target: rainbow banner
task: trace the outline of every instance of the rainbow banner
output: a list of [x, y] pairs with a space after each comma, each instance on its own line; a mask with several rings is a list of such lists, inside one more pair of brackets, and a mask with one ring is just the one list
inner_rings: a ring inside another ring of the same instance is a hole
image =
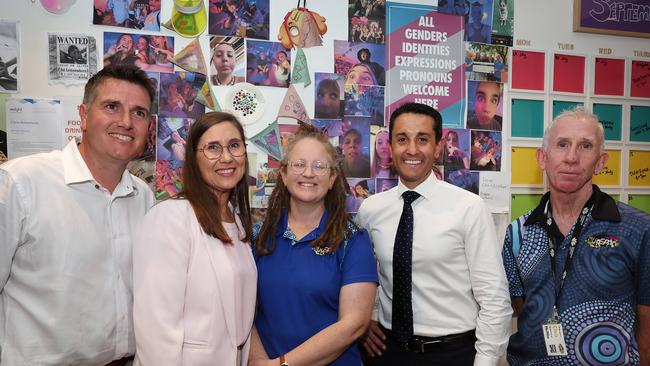
[[387, 70], [386, 94], [387, 116], [395, 109], [405, 102], [418, 102], [432, 106], [442, 114], [444, 127], [464, 127], [465, 100], [464, 47], [463, 37], [464, 25], [463, 17], [438, 13], [435, 6], [416, 5], [387, 2]]

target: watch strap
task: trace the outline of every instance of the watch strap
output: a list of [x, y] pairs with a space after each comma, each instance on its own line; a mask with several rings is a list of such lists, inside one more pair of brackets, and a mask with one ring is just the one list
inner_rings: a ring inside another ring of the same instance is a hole
[[290, 366], [290, 364], [286, 361], [285, 356], [286, 355], [281, 355], [280, 358], [280, 366]]

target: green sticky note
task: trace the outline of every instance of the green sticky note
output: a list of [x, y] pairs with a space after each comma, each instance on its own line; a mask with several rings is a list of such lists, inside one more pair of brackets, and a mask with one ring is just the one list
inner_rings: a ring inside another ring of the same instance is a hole
[[551, 118], [555, 119], [558, 115], [564, 111], [572, 109], [578, 106], [582, 106], [585, 104], [581, 102], [562, 101], [556, 100], [554, 100], [553, 103], [553, 117]]
[[628, 204], [631, 206], [646, 212], [646, 213], [650, 214], [650, 195], [629, 195], [628, 198]]
[[539, 138], [543, 137], [544, 127], [544, 100], [512, 99], [511, 104], [512, 108], [511, 111], [511, 132], [513, 137]]
[[538, 194], [512, 194], [511, 197], [511, 220], [514, 220], [520, 216], [533, 209], [538, 205], [541, 199], [542, 195]]
[[605, 140], [621, 141], [622, 119], [622, 105], [593, 103], [593, 113], [597, 115], [600, 122], [603, 126], [605, 134]]
[[646, 142], [650, 142], [650, 107], [646, 106], [640, 106], [632, 105], [630, 108], [630, 141]]

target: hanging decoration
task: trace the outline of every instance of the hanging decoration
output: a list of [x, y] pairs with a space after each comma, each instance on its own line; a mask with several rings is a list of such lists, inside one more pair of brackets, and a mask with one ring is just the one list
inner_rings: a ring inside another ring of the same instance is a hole
[[309, 86], [311, 83], [311, 79], [306, 57], [302, 48], [298, 48], [296, 53], [296, 57], [294, 63], [293, 71], [291, 75], [291, 84], [303, 83], [305, 87]]
[[264, 151], [264, 152], [278, 160], [282, 160], [282, 152], [280, 143], [281, 137], [279, 131], [277, 119], [262, 131], [256, 135], [249, 139], [250, 141]]
[[200, 44], [199, 39], [195, 38], [182, 50], [178, 54], [173, 57], [172, 62], [178, 66], [188, 71], [202, 74], [207, 76], [207, 68], [204, 60], [205, 60]]
[[67, 12], [70, 8], [77, 0], [39, 0], [42, 5], [48, 12], [56, 14], [63, 14]]
[[203, 105], [208, 107], [214, 111], [222, 111], [217, 99], [212, 92], [208, 80], [203, 85], [196, 97], [195, 101]]
[[278, 112], [278, 117], [286, 117], [295, 119], [300, 122], [304, 123], [311, 124], [311, 121], [306, 111], [306, 109], [298, 93], [293, 84], [291, 84], [288, 89]]
[[322, 45], [322, 37], [327, 31], [326, 19], [317, 13], [306, 8], [306, 0], [302, 3], [305, 7], [299, 7], [301, 1], [299, 0], [298, 7], [293, 9], [286, 14], [279, 30], [278, 39], [286, 49], [290, 49], [295, 47], [306, 48]]

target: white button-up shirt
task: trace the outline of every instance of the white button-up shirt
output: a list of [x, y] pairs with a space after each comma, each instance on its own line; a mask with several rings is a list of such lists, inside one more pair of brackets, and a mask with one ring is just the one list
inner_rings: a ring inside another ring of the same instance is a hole
[[[438, 180], [432, 174], [413, 190], [422, 195], [412, 205], [414, 217], [412, 264], [412, 302], [414, 335], [433, 337], [462, 333], [476, 328], [477, 337], [475, 365], [497, 365], [499, 357], [505, 353], [509, 332], [509, 322], [512, 314], [507, 282], [493, 223], [481, 198], [460, 188]], [[400, 182], [396, 188], [374, 195], [364, 201], [359, 209], [357, 220], [370, 234], [379, 264], [380, 287], [378, 291], [379, 305], [378, 321], [389, 329], [392, 328], [392, 269], [394, 241], [404, 203], [401, 194], [409, 189]]]
[[3, 366], [22, 365], [101, 365], [134, 353], [135, 347], [132, 318], [132, 233], [153, 203], [153, 194], [146, 184], [126, 171], [112, 194], [95, 181], [73, 141], [62, 150], [15, 159], [0, 166], [0, 230], [2, 237], [0, 244], [0, 362]]

